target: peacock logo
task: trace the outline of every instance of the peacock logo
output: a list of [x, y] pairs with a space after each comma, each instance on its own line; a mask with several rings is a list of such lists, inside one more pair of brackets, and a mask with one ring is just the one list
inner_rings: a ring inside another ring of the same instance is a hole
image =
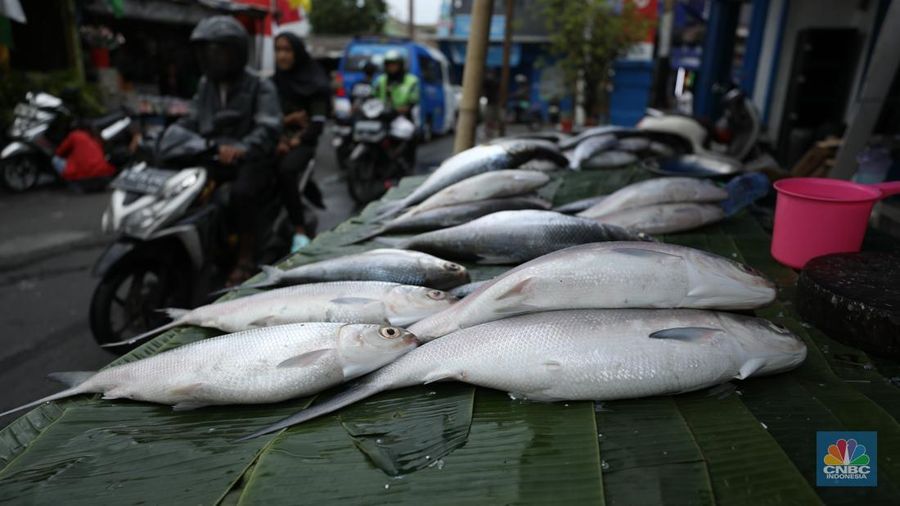
[[833, 444], [829, 445], [828, 452], [824, 458], [824, 464], [827, 466], [843, 466], [848, 465], [861, 466], [865, 466], [870, 463], [870, 459], [866, 452], [866, 447], [860, 444], [854, 439], [844, 440], [846, 439], [839, 439]]
[[819, 467], [817, 474], [817, 486], [877, 486], [877, 433], [872, 431], [819, 431], [816, 438]]

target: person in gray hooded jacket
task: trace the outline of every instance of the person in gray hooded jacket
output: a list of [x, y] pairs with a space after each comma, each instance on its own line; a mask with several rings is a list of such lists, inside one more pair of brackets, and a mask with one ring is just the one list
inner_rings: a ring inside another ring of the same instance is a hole
[[200, 134], [217, 145], [219, 166], [210, 174], [218, 181], [231, 181], [231, 207], [240, 238], [238, 262], [228, 281], [230, 285], [239, 284], [255, 272], [254, 255], [259, 212], [263, 198], [274, 186], [274, 153], [282, 128], [282, 116], [277, 91], [270, 81], [253, 75], [247, 68], [249, 37], [243, 26], [231, 16], [215, 16], [202, 20], [194, 29], [190, 38], [203, 74], [194, 99], [191, 113], [180, 121], [181, 125]]

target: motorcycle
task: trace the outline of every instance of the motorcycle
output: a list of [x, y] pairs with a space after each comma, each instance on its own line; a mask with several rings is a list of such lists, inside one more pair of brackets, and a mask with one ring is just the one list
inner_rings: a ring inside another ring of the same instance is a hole
[[[102, 217], [103, 232], [119, 234], [96, 262], [92, 274], [100, 280], [93, 294], [90, 307], [90, 326], [95, 339], [100, 345], [123, 340], [165, 323], [166, 319], [157, 308], [176, 307], [192, 307], [205, 302], [210, 291], [220, 286], [236, 261], [237, 235], [228, 218], [229, 183], [217, 185], [209, 175], [219, 168], [215, 159], [216, 145], [192, 132], [174, 124], [154, 144], [154, 163], [139, 162], [123, 170], [110, 184], [113, 189], [108, 207]], [[278, 197], [274, 195], [260, 211], [259, 222], [267, 224], [258, 231], [255, 259], [260, 265], [273, 263], [289, 253], [293, 229]], [[309, 181], [314, 165], [312, 160], [299, 178], [302, 185]]]
[[393, 180], [409, 174], [412, 168], [406, 156], [409, 144], [413, 140], [416, 128], [410, 120], [392, 110], [382, 101], [376, 98], [367, 98], [353, 115], [352, 137], [353, 146], [348, 159], [348, 174], [347, 181], [349, 194], [358, 204], [364, 204], [376, 199], [385, 193]]
[[[0, 152], [0, 181], [4, 187], [13, 192], [23, 192], [35, 186], [42, 175], [48, 175], [57, 181], [58, 177], [52, 166], [52, 159], [58, 146], [65, 138], [75, 121], [74, 116], [61, 98], [42, 92], [27, 92], [25, 100], [14, 107], [14, 119], [8, 130], [9, 143]], [[127, 146], [130, 139], [129, 128], [133, 122], [125, 112], [116, 112], [99, 118], [88, 119], [82, 121], [99, 133], [110, 161], [115, 166], [121, 166], [127, 159]]]
[[369, 83], [363, 82], [359, 82], [354, 85], [351, 91], [349, 106], [344, 105], [344, 111], [336, 112], [334, 125], [332, 129], [332, 145], [335, 150], [336, 158], [340, 169], [346, 172], [349, 168], [349, 159], [354, 146], [353, 141], [353, 121], [354, 115], [359, 109], [362, 103], [373, 95], [373, 88]]

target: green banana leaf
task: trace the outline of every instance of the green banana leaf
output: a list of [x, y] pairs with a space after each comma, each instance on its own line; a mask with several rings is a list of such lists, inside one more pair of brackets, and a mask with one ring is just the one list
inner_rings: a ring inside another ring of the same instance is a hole
[[[235, 444], [234, 439], [308, 406], [312, 398], [274, 405], [221, 407], [174, 413], [168, 407], [83, 397], [41, 406], [0, 431], [0, 503], [323, 504], [420, 504], [424, 501], [439, 504], [782, 504], [900, 504], [900, 390], [895, 379], [900, 370], [895, 362], [874, 359], [803, 324], [791, 307], [796, 273], [776, 263], [768, 253], [769, 237], [753, 217], [743, 213], [725, 222], [688, 233], [665, 236], [665, 241], [709, 250], [754, 265], [780, 285], [777, 303], [757, 313], [794, 330], [809, 346], [808, 360], [798, 370], [767, 378], [757, 378], [689, 394], [593, 404], [588, 402], [540, 404], [512, 400], [504, 393], [457, 384], [443, 384], [389, 391], [330, 415], [263, 438]], [[815, 488], [817, 430], [878, 430], [880, 482], [877, 488]], [[384, 246], [371, 241], [347, 247], [347, 241], [377, 227], [376, 215], [384, 202], [376, 202], [332, 231], [323, 233], [306, 250], [282, 263], [283, 268]], [[560, 181], [550, 190], [555, 205], [606, 193], [652, 175], [636, 166], [612, 170], [553, 173]], [[216, 332], [184, 327], [161, 335], [120, 360], [133, 360], [211, 336]], [[404, 197], [424, 178], [406, 178], [386, 195], [385, 201]], [[506, 268], [469, 265], [473, 280], [489, 279]], [[250, 292], [244, 289], [225, 298]]]

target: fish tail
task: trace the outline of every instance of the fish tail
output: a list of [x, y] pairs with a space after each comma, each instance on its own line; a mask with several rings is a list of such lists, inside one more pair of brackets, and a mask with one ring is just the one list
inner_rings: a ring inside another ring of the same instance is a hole
[[394, 217], [397, 214], [403, 210], [407, 205], [406, 199], [400, 199], [402, 200], [386, 202], [378, 211], [376, 215], [376, 219], [382, 220]]
[[392, 237], [383, 237], [379, 236], [379, 237], [374, 238], [374, 242], [388, 246], [392, 248], [403, 249], [407, 249], [410, 243], [407, 239]]
[[284, 271], [276, 267], [267, 265], [261, 265], [260, 268], [265, 275], [264, 279], [260, 281], [248, 284], [237, 285], [216, 290], [209, 293], [211, 297], [228, 293], [236, 290], [251, 289], [265, 288], [277, 285], [282, 281]]
[[299, 412], [246, 436], [239, 438], [234, 442], [242, 442], [286, 428], [331, 413], [356, 402], [376, 394], [386, 389], [385, 385], [377, 385], [373, 383], [357, 383], [333, 397]]
[[159, 311], [164, 313], [168, 317], [173, 320], [178, 320], [182, 318], [188, 314], [191, 310], [179, 308], [163, 308], [158, 310]]
[[95, 374], [94, 372], [80, 372], [73, 372], [51, 373], [50, 377], [57, 380], [71, 385], [70, 387], [60, 392], [42, 398], [6, 411], [0, 414], [1, 417], [23, 410], [38, 406], [46, 402], [57, 400], [88, 392], [88, 390], [84, 388], [83, 383]]
[[380, 226], [372, 230], [368, 231], [361, 236], [357, 237], [353, 239], [349, 242], [341, 244], [341, 246], [344, 246], [356, 244], [370, 240], [379, 236], [387, 230], [387, 226]]
[[138, 335], [122, 341], [101, 344], [100, 346], [106, 348], [113, 347], [126, 346], [156, 335], [176, 327], [183, 323], [180, 317], [178, 319]]

